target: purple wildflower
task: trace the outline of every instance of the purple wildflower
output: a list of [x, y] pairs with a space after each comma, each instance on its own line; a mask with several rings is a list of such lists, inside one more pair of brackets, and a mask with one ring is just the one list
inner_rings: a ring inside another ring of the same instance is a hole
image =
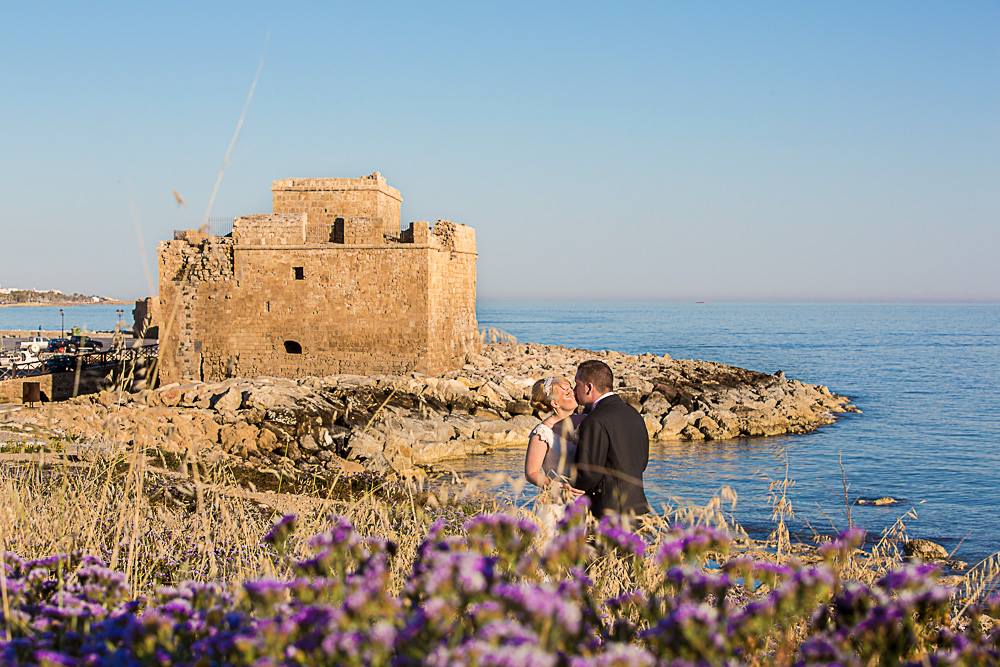
[[640, 590], [633, 590], [605, 600], [605, 605], [608, 609], [616, 612], [631, 607], [638, 607], [646, 605], [648, 601], [646, 593]]
[[537, 644], [539, 640], [537, 633], [522, 623], [512, 620], [495, 620], [483, 625], [476, 634], [477, 638], [493, 644], [503, 644], [513, 646], [524, 644]]
[[657, 551], [655, 559], [658, 565], [670, 565], [679, 564], [686, 561], [699, 559], [709, 552], [727, 553], [732, 539], [725, 531], [711, 527], [699, 526], [686, 530], [673, 530]]
[[558, 657], [536, 646], [525, 644], [514, 646], [495, 646], [481, 640], [474, 639], [454, 648], [440, 647], [429, 655], [425, 663], [431, 667], [462, 667], [466, 666], [493, 667], [554, 667], [557, 663]]
[[566, 569], [583, 566], [592, 556], [594, 549], [587, 542], [588, 534], [586, 524], [570, 526], [559, 532], [548, 542], [541, 556], [542, 567], [550, 574], [555, 574]]
[[821, 663], [825, 664], [836, 663], [840, 660], [840, 652], [837, 646], [825, 637], [816, 637], [806, 640], [800, 647], [800, 653], [807, 663]]
[[571, 503], [566, 506], [563, 515], [557, 523], [557, 532], [563, 532], [568, 529], [580, 526], [585, 526], [590, 515], [590, 500], [585, 496], [580, 496]]
[[475, 517], [464, 524], [469, 547], [485, 554], [495, 553], [503, 563], [512, 566], [527, 553], [538, 531], [536, 524], [531, 520], [506, 514], [489, 514]]
[[644, 648], [628, 644], [614, 642], [606, 645], [598, 655], [587, 657], [573, 657], [570, 662], [570, 667], [651, 667], [656, 664], [656, 657]]
[[896, 591], [913, 589], [925, 587], [929, 580], [935, 578], [939, 568], [933, 564], [906, 564], [901, 567], [886, 574], [876, 583], [885, 591]]
[[292, 533], [295, 529], [296, 523], [296, 515], [289, 514], [284, 516], [276, 522], [264, 536], [262, 542], [270, 545], [280, 552], [283, 552]]
[[624, 527], [620, 518], [614, 518], [610, 516], [605, 516], [600, 521], [598, 527], [598, 534], [609, 547], [620, 550], [637, 558], [642, 558], [645, 553], [647, 546], [642, 538]]
[[70, 656], [60, 652], [48, 650], [39, 650], [35, 652], [34, 657], [40, 667], [74, 667], [80, 664], [78, 660]]
[[350, 520], [343, 516], [335, 515], [331, 517], [331, 527], [309, 539], [308, 544], [315, 553], [331, 547], [352, 546], [360, 542], [360, 538], [358, 537]]
[[286, 583], [270, 580], [259, 580], [244, 582], [243, 587], [248, 599], [255, 605], [267, 610], [287, 599], [289, 587]]
[[552, 619], [565, 634], [574, 635], [580, 632], [583, 616], [580, 606], [573, 600], [562, 597], [551, 585], [511, 584], [497, 584], [492, 592], [496, 599], [503, 601], [523, 620]]

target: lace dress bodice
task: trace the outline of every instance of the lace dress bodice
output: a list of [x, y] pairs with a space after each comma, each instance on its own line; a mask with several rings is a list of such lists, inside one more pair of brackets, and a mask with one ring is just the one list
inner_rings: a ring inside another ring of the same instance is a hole
[[570, 478], [572, 465], [574, 461], [575, 451], [575, 441], [571, 438], [557, 432], [543, 423], [539, 423], [531, 432], [529, 438], [537, 436], [549, 446], [542, 463], [542, 470], [549, 477], [557, 476], [561, 478]]

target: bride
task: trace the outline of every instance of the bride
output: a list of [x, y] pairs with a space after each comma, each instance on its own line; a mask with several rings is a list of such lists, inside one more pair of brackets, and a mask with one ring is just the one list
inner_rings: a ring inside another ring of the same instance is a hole
[[536, 382], [532, 388], [532, 407], [549, 415], [531, 431], [525, 458], [525, 478], [540, 489], [535, 502], [535, 510], [546, 532], [551, 536], [557, 522], [562, 516], [565, 505], [577, 496], [571, 486], [573, 475], [572, 467], [577, 440], [576, 429], [585, 416], [576, 414], [577, 404], [571, 382], [565, 378], [549, 377]]

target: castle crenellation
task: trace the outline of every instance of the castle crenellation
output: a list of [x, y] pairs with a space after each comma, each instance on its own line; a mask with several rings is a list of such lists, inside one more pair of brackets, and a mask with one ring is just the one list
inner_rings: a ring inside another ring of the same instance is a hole
[[466, 354], [479, 346], [475, 309], [476, 273], [476, 242], [473, 228], [446, 220], [412, 222], [406, 230], [400, 229], [400, 194], [377, 173], [357, 179], [287, 179], [273, 182], [273, 213], [236, 217], [230, 236], [217, 237], [193, 230], [160, 244], [160, 369], [162, 381], [216, 380], [228, 377], [326, 375], [336, 373], [378, 373], [439, 372], [463, 365]]

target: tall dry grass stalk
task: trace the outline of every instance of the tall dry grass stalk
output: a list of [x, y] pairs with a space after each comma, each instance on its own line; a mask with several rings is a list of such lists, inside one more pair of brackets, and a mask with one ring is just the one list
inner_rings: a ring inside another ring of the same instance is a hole
[[955, 617], [962, 617], [970, 606], [979, 602], [990, 592], [994, 590], [1000, 580], [1000, 552], [996, 552], [978, 563], [967, 572], [957, 590], [956, 599], [961, 607]]
[[768, 491], [768, 502], [772, 509], [771, 519], [775, 523], [775, 527], [768, 539], [774, 543], [778, 560], [780, 561], [783, 555], [789, 551], [791, 546], [791, 539], [786, 520], [795, 517], [792, 501], [789, 496], [790, 489], [794, 487], [795, 482], [789, 475], [790, 470], [787, 452], [783, 452], [785, 460], [785, 474], [781, 480], [773, 480], [769, 482]]

